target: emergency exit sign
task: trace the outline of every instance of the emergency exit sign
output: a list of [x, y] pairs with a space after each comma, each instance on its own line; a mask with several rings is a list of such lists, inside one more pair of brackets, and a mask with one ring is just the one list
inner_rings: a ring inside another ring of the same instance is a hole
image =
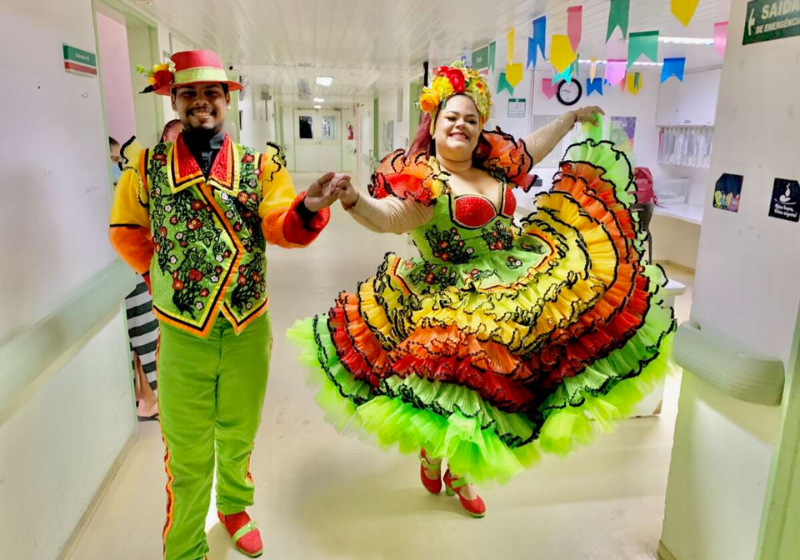
[[63, 45], [64, 67], [67, 72], [85, 76], [97, 76], [97, 63], [95, 54], [65, 44]]
[[800, 35], [800, 0], [754, 0], [748, 3], [743, 42], [744, 45], [780, 39]]

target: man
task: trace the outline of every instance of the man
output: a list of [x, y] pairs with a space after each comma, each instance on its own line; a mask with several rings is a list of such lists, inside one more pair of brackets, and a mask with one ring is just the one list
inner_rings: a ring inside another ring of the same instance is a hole
[[336, 198], [339, 176], [327, 173], [296, 197], [279, 147], [270, 144], [264, 154], [236, 144], [222, 131], [232, 91], [240, 90], [242, 85], [228, 80], [216, 53], [201, 50], [175, 53], [170, 64], [154, 67], [147, 90], [171, 96], [173, 109], [179, 114], [183, 129], [173, 145], [161, 143], [147, 151], [130, 142], [122, 158], [129, 163], [118, 185], [111, 215], [110, 235], [112, 244], [126, 262], [149, 279], [154, 297], [153, 309], [162, 326], [158, 359], [160, 420], [166, 448], [167, 518], [163, 533], [166, 560], [202, 560], [208, 550], [204, 529], [216, 458], [218, 515], [238, 550], [251, 557], [261, 556], [263, 548], [259, 531], [244, 509], [253, 504], [254, 485], [248, 467], [266, 390], [271, 334], [267, 309], [265, 243], [291, 248], [308, 246], [331, 219], [328, 207]]

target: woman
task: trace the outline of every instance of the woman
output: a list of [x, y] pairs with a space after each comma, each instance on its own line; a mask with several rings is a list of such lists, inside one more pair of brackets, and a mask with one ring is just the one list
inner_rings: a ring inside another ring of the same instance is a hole
[[511, 187], [529, 188], [534, 178], [528, 173], [534, 162], [543, 159], [577, 122], [597, 124], [602, 111], [595, 107], [570, 112], [519, 142], [502, 133], [482, 130], [492, 104], [487, 83], [476, 72], [457, 64], [437, 69], [431, 88], [424, 91], [419, 104], [427, 116], [408, 155], [400, 149], [383, 160], [370, 186], [371, 200], [348, 184], [338, 192], [341, 203], [358, 222], [375, 232], [410, 232], [422, 257], [405, 260], [389, 253], [375, 276], [361, 283], [354, 293], [343, 293], [330, 313], [299, 322], [289, 333], [303, 351], [303, 362], [318, 374], [322, 389], [317, 401], [335, 415], [339, 428], [352, 421], [386, 445], [398, 445], [402, 452], [420, 452], [422, 485], [436, 495], [442, 488], [441, 460], [449, 462], [443, 481], [449, 495], [458, 494], [466, 513], [482, 518], [487, 508], [469, 481], [505, 481], [536, 461], [539, 449], [564, 455], [575, 442], [586, 442], [592, 432], [589, 415], [603, 428], [625, 415], [667, 368], [664, 358], [658, 359], [661, 342], [674, 328], [672, 313], [656, 294], [664, 278], [660, 270], [642, 262], [641, 234], [629, 210], [634, 186], [629, 161], [609, 143], [587, 140], [569, 148], [550, 192], [537, 195], [536, 210], [517, 229], [513, 224], [515, 200]]

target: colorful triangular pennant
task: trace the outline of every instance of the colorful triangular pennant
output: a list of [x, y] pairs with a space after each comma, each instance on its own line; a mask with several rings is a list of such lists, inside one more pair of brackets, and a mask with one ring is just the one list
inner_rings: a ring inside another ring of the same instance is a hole
[[552, 78], [544, 78], [542, 81], [542, 91], [548, 99], [552, 99], [556, 95], [558, 88], [557, 82], [553, 82]]
[[611, 0], [606, 41], [610, 39], [615, 29], [619, 27], [622, 33], [623, 38], [627, 36], [628, 32], [630, 5], [630, 0]]
[[508, 80], [505, 72], [501, 72], [499, 76], [497, 92], [498, 96], [503, 90], [507, 90], [512, 96], [514, 93], [514, 87]]
[[587, 86], [587, 97], [591, 96], [592, 93], [596, 93], [603, 97], [603, 78], [597, 77], [593, 79], [587, 78], [586, 82]]
[[671, 0], [671, 10], [673, 15], [685, 26], [689, 25], [699, 3], [699, 0]]
[[628, 69], [641, 56], [645, 56], [655, 63], [658, 57], [658, 45], [659, 31], [650, 31], [648, 32], [631, 33], [629, 37], [628, 50]]
[[714, 23], [714, 47], [717, 53], [722, 57], [724, 57], [726, 46], [728, 30], [728, 22]]
[[610, 84], [608, 85], [615, 86], [624, 81], [627, 69], [627, 65], [625, 60], [608, 60], [606, 64], [604, 80]]
[[661, 84], [674, 76], [679, 80], [683, 82], [685, 68], [686, 58], [664, 58], [661, 76]]
[[568, 36], [564, 35], [553, 35], [551, 41], [551, 63], [558, 73], [562, 73], [573, 64], [577, 57], [571, 46]]
[[528, 41], [528, 54], [526, 67], [528, 67], [532, 64], [535, 70], [537, 63], [538, 52], [541, 52], [542, 58], [545, 59], [546, 25], [546, 16], [543, 16], [533, 21], [533, 36]]
[[567, 9], [568, 14], [567, 33], [573, 51], [578, 52], [579, 47], [582, 35], [582, 16], [583, 6], [574, 6]]

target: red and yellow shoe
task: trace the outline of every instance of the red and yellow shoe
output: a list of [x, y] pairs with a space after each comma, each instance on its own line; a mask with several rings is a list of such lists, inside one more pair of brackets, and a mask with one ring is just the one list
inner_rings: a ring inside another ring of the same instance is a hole
[[458, 495], [462, 506], [469, 515], [476, 518], [481, 518], [485, 516], [486, 510], [486, 506], [482, 499], [478, 495], [475, 499], [469, 500], [465, 499], [461, 494], [461, 489], [469, 483], [466, 479], [453, 476], [448, 469], [445, 473], [444, 478], [444, 483], [446, 487], [446, 493], [450, 496]]
[[261, 556], [263, 553], [263, 545], [260, 533], [256, 524], [245, 511], [230, 515], [224, 515], [218, 511], [218, 516], [221, 522], [228, 532], [236, 549], [243, 554], [249, 557], [254, 558]]
[[441, 461], [437, 464], [432, 463], [423, 449], [420, 452], [419, 458], [421, 463], [420, 468], [420, 477], [423, 485], [431, 494], [439, 494], [442, 488], [441, 473], [440, 476], [434, 479], [428, 477], [426, 470], [436, 470], [441, 468]]

